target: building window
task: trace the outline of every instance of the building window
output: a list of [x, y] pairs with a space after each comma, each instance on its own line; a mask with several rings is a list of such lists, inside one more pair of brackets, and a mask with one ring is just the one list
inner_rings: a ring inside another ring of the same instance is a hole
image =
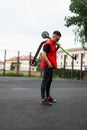
[[84, 60], [82, 63], [85, 65], [85, 64]]
[[63, 55], [61, 55], [61, 60], [63, 57]]
[[68, 55], [66, 55], [66, 59], [68, 59]]
[[73, 63], [74, 62], [71, 62], [71, 67]]
[[62, 66], [62, 61], [61, 63], [61, 68]]
[[85, 53], [83, 53], [83, 58], [85, 58]]
[[67, 62], [65, 62], [65, 66], [67, 66]]
[[80, 58], [79, 57], [79, 54], [76, 54], [76, 59]]

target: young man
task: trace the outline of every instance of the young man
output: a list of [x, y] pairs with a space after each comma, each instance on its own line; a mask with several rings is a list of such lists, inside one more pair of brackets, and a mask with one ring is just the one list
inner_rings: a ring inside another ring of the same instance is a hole
[[45, 42], [47, 43], [44, 43], [43, 48], [42, 58], [41, 63], [41, 69], [42, 67], [44, 72], [42, 81], [41, 86], [41, 104], [44, 104], [53, 105], [51, 104], [56, 102], [56, 100], [51, 97], [50, 94], [50, 88], [52, 80], [53, 74], [53, 69], [56, 69], [57, 67], [56, 57], [56, 53], [59, 48], [60, 44], [56, 42], [60, 41], [59, 40], [61, 36], [61, 33], [58, 31], [54, 31], [52, 37]]

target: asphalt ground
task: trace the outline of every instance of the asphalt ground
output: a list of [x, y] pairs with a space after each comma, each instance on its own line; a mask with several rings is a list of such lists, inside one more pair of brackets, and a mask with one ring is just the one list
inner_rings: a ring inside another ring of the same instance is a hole
[[4, 77], [0, 77], [0, 130], [87, 130], [87, 82], [85, 81], [74, 80], [60, 79], [54, 79], [52, 83], [51, 90], [51, 95], [55, 98], [57, 99], [57, 103], [52, 105], [53, 106], [44, 106], [40, 105], [40, 89], [41, 79], [39, 78], [32, 78]]

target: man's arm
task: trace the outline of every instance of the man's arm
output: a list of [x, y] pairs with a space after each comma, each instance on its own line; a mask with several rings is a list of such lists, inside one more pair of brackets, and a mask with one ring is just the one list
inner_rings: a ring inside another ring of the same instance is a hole
[[60, 43], [56, 43], [57, 47], [56, 46], [56, 51], [59, 49], [60, 45]]
[[46, 54], [48, 54], [44, 51], [43, 50], [42, 56], [43, 58], [46, 62], [49, 68], [52, 68], [52, 65], [49, 60]]
[[52, 65], [49, 60], [47, 56], [47, 54], [50, 50], [50, 45], [48, 44], [43, 47], [43, 51], [42, 56], [46, 63], [47, 63], [48, 67], [50, 67], [51, 69]]

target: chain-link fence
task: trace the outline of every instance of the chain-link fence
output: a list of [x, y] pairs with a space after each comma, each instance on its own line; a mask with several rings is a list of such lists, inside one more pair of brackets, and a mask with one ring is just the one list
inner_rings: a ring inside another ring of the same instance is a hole
[[[0, 75], [3, 76], [1, 75], [6, 76], [37, 76], [35, 77], [40, 76], [38, 77], [42, 76], [42, 70], [41, 70], [39, 65], [38, 64], [40, 64], [40, 54], [42, 53], [40, 53], [37, 59], [39, 59], [39, 60], [37, 60], [39, 63], [38, 62], [37, 66], [31, 66], [30, 64], [30, 60], [32, 60], [34, 58], [35, 54], [35, 52], [21, 51], [4, 50], [3, 50], [0, 50]], [[80, 63], [80, 67], [78, 79], [83, 79], [83, 72], [82, 68], [84, 63], [83, 60], [84, 56], [83, 58], [83, 53], [81, 54]], [[62, 69], [63, 67], [62, 74], [63, 76], [61, 77], [65, 78], [66, 76], [66, 71], [67, 67], [66, 62], [66, 55], [64, 55], [63, 62], [64, 63]], [[74, 76], [74, 72], [75, 64], [74, 66], [74, 61], [72, 58], [72, 63], [70, 67], [70, 78], [72, 78], [73, 80]], [[85, 75], [87, 76], [87, 74], [85, 71]], [[60, 69], [62, 68], [60, 67], [59, 67]], [[39, 66], [39, 69], [38, 67]]]

